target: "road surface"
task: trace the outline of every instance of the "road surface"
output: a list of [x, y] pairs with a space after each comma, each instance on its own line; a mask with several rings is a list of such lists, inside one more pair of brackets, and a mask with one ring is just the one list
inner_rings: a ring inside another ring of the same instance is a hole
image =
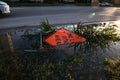
[[52, 24], [64, 24], [71, 23], [84, 22], [105, 21], [110, 21], [119, 20], [120, 18], [120, 8], [116, 7], [86, 7], [70, 6], [53, 6], [49, 7], [15, 7], [11, 8], [11, 12], [10, 16], [2, 18], [0, 18], [0, 29], [11, 28], [13, 27], [28, 26], [40, 25], [40, 22], [46, 19], [48, 19], [49, 23]]

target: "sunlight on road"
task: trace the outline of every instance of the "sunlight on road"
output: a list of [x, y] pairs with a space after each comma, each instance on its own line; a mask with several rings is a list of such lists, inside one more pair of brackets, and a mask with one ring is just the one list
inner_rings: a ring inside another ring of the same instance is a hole
[[117, 8], [103, 8], [105, 9], [98, 14], [100, 15], [111, 16], [115, 15], [115, 13], [117, 10]]
[[96, 14], [97, 13], [93, 13], [89, 15], [89, 18], [93, 18]]
[[118, 36], [120, 36], [120, 20], [116, 21], [115, 23], [117, 26], [115, 28], [117, 31]]
[[102, 11], [98, 13], [99, 12], [93, 12], [90, 14], [89, 14], [88, 18], [93, 18], [98, 15], [111, 16], [115, 16], [115, 14], [118, 9], [116, 8], [103, 8], [103, 10]]
[[115, 24], [119, 25], [120, 27], [120, 20], [116, 21], [115, 20]]

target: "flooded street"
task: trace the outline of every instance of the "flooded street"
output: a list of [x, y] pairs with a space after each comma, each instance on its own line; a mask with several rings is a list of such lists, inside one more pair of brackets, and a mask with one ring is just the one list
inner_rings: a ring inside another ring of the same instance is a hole
[[[13, 29], [7, 30], [5, 30], [1, 31], [0, 35], [3, 36], [5, 36], [6, 33], [8, 33], [12, 36], [11, 37], [15, 50], [24, 50], [29, 49], [27, 50], [32, 49], [36, 49], [32, 47], [35, 42], [39, 42], [37, 43], [40, 44], [40, 31], [39, 29], [41, 28], [31, 28], [27, 29], [29, 28], [24, 29], [20, 28], [22, 29], [15, 29], [11, 30]], [[120, 32], [119, 34], [120, 30], [120, 27], [119, 29], [120, 24], [119, 21], [116, 21], [112, 22], [102, 22], [88, 23], [83, 24], [89, 27], [95, 27], [99, 29], [101, 28], [105, 28], [107, 26], [111, 25], [115, 26], [118, 30], [117, 33], [119, 36]], [[109, 51], [107, 52], [111, 54], [113, 53], [117, 53], [117, 55], [120, 51], [119, 50], [119, 42], [115, 42], [115, 44], [110, 44], [111, 50], [113, 51]], [[73, 28], [77, 26], [76, 24], [69, 24], [67, 25], [59, 25], [55, 26], [56, 32], [59, 28], [64, 27], [66, 29], [71, 30], [69, 31], [73, 31]], [[32, 40], [26, 39], [28, 38], [23, 35], [27, 35], [26, 34], [36, 35], [36, 33], [38, 38], [35, 40], [36, 39]], [[61, 45], [63, 46], [62, 47], [67, 46], [65, 45]], [[57, 46], [57, 47], [61, 47], [61, 46]], [[70, 50], [72, 51], [74, 50], [71, 50], [71, 47]], [[64, 49], [63, 47], [62, 49]], [[68, 49], [69, 51], [69, 48]], [[114, 52], [115, 51], [117, 52]]]
[[[83, 63], [82, 61], [81, 68], [82, 72], [78, 72], [83, 78], [84, 76], [84, 80], [105, 80], [105, 77], [104, 72], [102, 67], [105, 65], [103, 65], [103, 61], [105, 58], [109, 58], [114, 59], [120, 57], [120, 41], [113, 41], [108, 44], [107, 45], [102, 47], [96, 44], [95, 45], [88, 42], [88, 40], [86, 40], [86, 42], [81, 43], [77, 44], [77, 43], [61, 45], [55, 46], [57, 47], [47, 46], [47, 47], [51, 49], [51, 48], [55, 48], [56, 52], [55, 53], [60, 56], [61, 54], [61, 57], [64, 53], [67, 54], [71, 55], [79, 53], [81, 55], [82, 59]], [[25, 29], [9, 30], [1, 32], [0, 35], [1, 36], [0, 38], [2, 45], [7, 45], [7, 47], [6, 46], [2, 46], [2, 48], [10, 48], [9, 47], [10, 45], [8, 44], [10, 43], [6, 42], [10, 40], [7, 40], [6, 33], [7, 33], [11, 36], [8, 38], [12, 40], [13, 41], [9, 41], [13, 44], [13, 49], [16, 51], [24, 51], [22, 52], [37, 50], [41, 44], [41, 32], [40, 28], [32, 28], [30, 29]], [[116, 22], [102, 22], [98, 23], [86, 23], [85, 25], [89, 28], [94, 27], [102, 30], [104, 28], [107, 26], [111, 25], [116, 27], [118, 30], [118, 35], [119, 37], [120, 27], [120, 23]], [[55, 28], [56, 32], [59, 28], [63, 27], [68, 30], [72, 31], [78, 26], [75, 24], [69, 24], [67, 25], [61, 25], [55, 26]], [[43, 42], [42, 46], [46, 45], [43, 39], [42, 41]], [[44, 40], [44, 36], [42, 36], [42, 40], [43, 38]], [[76, 72], [77, 74], [77, 70], [76, 68]], [[52, 53], [47, 52], [50, 54]], [[95, 38], [91, 39], [94, 40], [94, 39]], [[101, 39], [103, 38], [98, 38]], [[4, 38], [6, 39], [3, 39]]]

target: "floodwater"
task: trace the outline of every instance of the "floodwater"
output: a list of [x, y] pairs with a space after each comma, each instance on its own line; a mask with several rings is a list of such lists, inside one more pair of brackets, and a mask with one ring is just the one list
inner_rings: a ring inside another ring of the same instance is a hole
[[[112, 59], [119, 57], [120, 57], [120, 42], [109, 43], [109, 48], [106, 47], [102, 49], [98, 46], [97, 49], [97, 51], [92, 48], [92, 47], [87, 49], [83, 48], [79, 49], [75, 49], [77, 50], [75, 51], [74, 47], [69, 47], [69, 45], [67, 44], [63, 45], [59, 45], [55, 47], [58, 51], [58, 53], [60, 52], [70, 54], [70, 55], [75, 53], [76, 52], [80, 52], [83, 58], [83, 65], [82, 63], [84, 70], [83, 68], [83, 72], [90, 71], [86, 73], [88, 73], [88, 75], [86, 75], [86, 80], [87, 80], [88, 76], [89, 78], [91, 77], [95, 77], [95, 80], [105, 80], [104, 75], [104, 74], [101, 68], [97, 68], [104, 65], [103, 64], [101, 61], [102, 60], [107, 57], [110, 58], [114, 58]], [[41, 38], [40, 29], [38, 28], [32, 28], [28, 29], [20, 29], [14, 30], [16, 29], [12, 30], [2, 31], [0, 33], [1, 38], [0, 39], [1, 42], [4, 42], [3, 44], [4, 46], [4, 43], [8, 46], [9, 49], [9, 46], [6, 42], [8, 38], [4, 37], [5, 36], [7, 35], [5, 34], [9, 34], [12, 41], [11, 41], [13, 45], [12, 45], [14, 49], [15, 50], [24, 51], [31, 50], [35, 50], [39, 48], [35, 46], [37, 46], [41, 44]], [[96, 26], [100, 28], [101, 26], [104, 27], [108, 26], [109, 25], [113, 24], [115, 27], [116, 25], [116, 24], [114, 25], [112, 21], [111, 23], [108, 22], [104, 22], [102, 23], [88, 23], [86, 24], [90, 27], [92, 27]], [[68, 24], [70, 25], [61, 25], [55, 26], [56, 30], [57, 30], [62, 27], [63, 27], [71, 31], [73, 30], [73, 26], [76, 27], [75, 23], [74, 25]], [[37, 34], [37, 37], [35, 39], [29, 36], [28, 35], [29, 34], [30, 34], [34, 36], [34, 34]], [[84, 46], [84, 43], [81, 43], [80, 46]], [[91, 53], [95, 52], [94, 55]], [[6, 48], [6, 45], [5, 47], [3, 46], [3, 48]], [[43, 46], [44, 46], [44, 44], [40, 45]], [[119, 27], [119, 23], [117, 26]], [[24, 35], [26, 35], [27, 33], [27, 36]], [[119, 33], [118, 34], [119, 36]], [[3, 39], [4, 38], [6, 39]]]
[[[40, 28], [29, 28], [24, 29], [15, 29], [5, 30], [0, 32], [1, 38], [0, 37], [1, 41], [4, 37], [2, 36], [6, 36], [7, 32], [11, 37], [14, 49], [17, 50], [32, 50], [37, 48], [33, 46], [35, 46], [35, 42], [37, 42], [37, 44], [41, 44], [40, 38], [42, 37], [40, 37], [41, 33], [40, 35], [41, 31]], [[119, 26], [120, 24], [119, 22], [119, 25], [118, 22], [119, 21], [115, 21], [113, 22], [102, 22], [96, 23], [98, 22], [92, 23], [86, 23], [85, 25], [89, 27], [96, 27], [96, 26], [100, 28], [103, 27], [103, 28], [109, 25], [115, 25], [115, 27], [117, 23], [118, 24], [117, 26]], [[110, 48], [112, 48], [106, 52], [113, 55], [114, 55], [113, 53], [118, 56], [120, 51], [119, 42], [115, 42], [115, 44], [110, 44]], [[71, 31], [74, 29], [72, 28], [78, 26], [75, 24], [69, 24], [67, 25], [59, 25], [55, 26], [56, 32], [59, 28], [64, 27], [64, 28], [69, 30]], [[65, 47], [68, 49], [66, 50], [65, 51], [65, 52], [70, 54], [71, 53], [75, 53], [72, 51], [74, 51], [72, 47], [67, 47], [68, 46], [70, 45], [58, 45], [60, 46], [56, 46], [56, 48], [61, 49], [65, 49]], [[27, 34], [33, 35], [33, 36], [37, 34], [37, 38], [35, 39], [29, 39], [29, 36], [24, 36]], [[118, 30], [118, 35], [120, 34]], [[120, 28], [119, 29], [120, 31]], [[43, 41], [44, 43], [44, 40]]]

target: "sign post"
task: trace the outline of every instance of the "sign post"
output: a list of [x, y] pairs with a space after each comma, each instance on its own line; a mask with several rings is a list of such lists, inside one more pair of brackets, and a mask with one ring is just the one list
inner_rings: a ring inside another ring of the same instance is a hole
[[40, 33], [39, 38], [40, 48], [44, 47], [42, 45], [43, 38], [42, 37], [42, 30], [40, 29], [37, 30], [40, 32], [39, 35]]

